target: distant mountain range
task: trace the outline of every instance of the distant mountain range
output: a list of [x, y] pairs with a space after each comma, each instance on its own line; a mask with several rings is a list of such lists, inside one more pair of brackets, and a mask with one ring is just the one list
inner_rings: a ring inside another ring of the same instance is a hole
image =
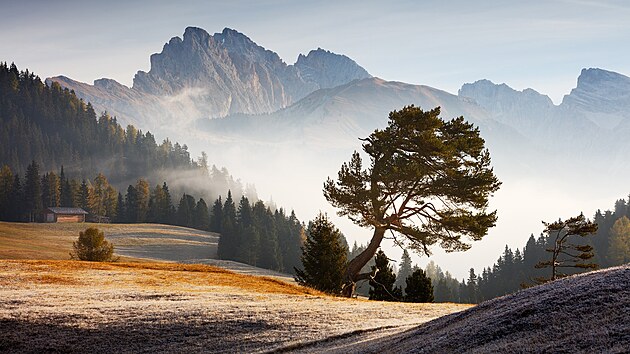
[[167, 137], [186, 141], [189, 146], [201, 150], [238, 142], [239, 160], [266, 159], [284, 149], [318, 149], [322, 159], [338, 160], [338, 152], [361, 148], [358, 139], [387, 124], [388, 112], [412, 104], [428, 109], [441, 106], [443, 118], [462, 116], [479, 126], [497, 165], [505, 170], [536, 171], [570, 166], [586, 162], [595, 170], [615, 172], [630, 166], [626, 158], [630, 150], [630, 77], [600, 69], [584, 69], [579, 76], [576, 87], [556, 106], [549, 97], [531, 89], [520, 91], [486, 80], [464, 84], [456, 95], [426, 86], [387, 81], [374, 77], [350, 58], [321, 49], [299, 56], [294, 65], [288, 65], [275, 53], [260, 46], [243, 34], [228, 28], [213, 35], [200, 28], [188, 27], [181, 38], [175, 37], [165, 44], [161, 53], [152, 55], [150, 72], [137, 72], [131, 89], [110, 79], [96, 80], [92, 86], [61, 76], [47, 79], [75, 91], [78, 96], [92, 103], [97, 111], [107, 111], [124, 124], [131, 123], [162, 138]]
[[96, 109], [118, 116], [120, 121], [135, 124], [154, 131], [165, 125], [169, 126], [174, 122], [189, 121], [201, 118], [214, 118], [239, 113], [254, 114], [269, 113], [289, 106], [314, 91], [334, 87], [355, 80], [371, 77], [369, 73], [348, 57], [320, 49], [299, 56], [295, 64], [287, 65], [277, 54], [258, 45], [241, 33], [227, 28], [213, 35], [200, 28], [187, 27], [182, 38], [174, 37], [164, 45], [162, 52], [151, 56], [151, 70], [147, 72], [139, 71], [134, 78], [133, 87], [129, 88], [111, 79], [96, 80], [93, 85], [78, 82], [63, 76], [48, 78], [47, 82], [55, 81], [76, 92], [78, 96], [92, 103]]

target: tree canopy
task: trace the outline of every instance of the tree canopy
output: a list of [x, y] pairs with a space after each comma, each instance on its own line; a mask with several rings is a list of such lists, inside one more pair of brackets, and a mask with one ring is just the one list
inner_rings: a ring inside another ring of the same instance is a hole
[[349, 263], [346, 274], [346, 288], [344, 295], [351, 296], [356, 281], [368, 278], [366, 274], [359, 274], [360, 270], [375, 253], [387, 231], [391, 231], [397, 243], [428, 255], [432, 245], [438, 244], [448, 251], [465, 251], [471, 246], [465, 240], [480, 240], [496, 222], [496, 211], [487, 211], [489, 196], [499, 188], [500, 184], [490, 165], [490, 156], [478, 129], [461, 117], [446, 121], [440, 118], [440, 107], [426, 111], [412, 105], [390, 113], [387, 127], [381, 130], [377, 129], [364, 140], [362, 147], [370, 162], [368, 167], [364, 169], [361, 154], [355, 151], [349, 161], [343, 164], [336, 180], [328, 179], [324, 185], [324, 196], [335, 207], [339, 209], [338, 214], [347, 217], [360, 226], [375, 229], [368, 248]]

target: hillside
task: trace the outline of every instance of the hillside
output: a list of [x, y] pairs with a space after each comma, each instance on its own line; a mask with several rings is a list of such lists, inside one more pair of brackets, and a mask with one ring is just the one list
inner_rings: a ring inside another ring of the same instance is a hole
[[211, 265], [243, 274], [272, 277], [290, 283], [294, 283], [293, 276], [232, 261], [217, 259], [217, 247], [219, 235], [215, 233], [171, 225], [151, 224], [109, 224], [75, 223], [61, 224], [19, 223], [0, 222], [0, 259], [23, 260], [68, 260], [73, 242], [77, 240], [79, 232], [89, 227], [96, 227], [103, 231], [107, 240], [112, 242], [115, 248], [115, 254], [122, 261], [147, 262], [172, 262]]
[[[428, 353], [443, 352], [448, 353], [531, 352], [570, 353], [626, 353], [630, 345], [630, 325], [627, 320], [630, 313], [630, 264], [575, 276], [524, 290], [514, 294], [488, 301], [462, 312], [446, 316], [406, 332], [363, 343], [350, 349], [344, 348], [338, 352], [383, 352]], [[332, 351], [332, 346], [326, 351]]]
[[79, 233], [89, 227], [96, 227], [105, 232], [106, 239], [111, 241], [115, 248], [115, 254], [126, 259], [138, 260], [142, 259], [151, 260], [174, 261], [190, 259], [215, 258], [218, 239], [218, 234], [176, 226], [155, 224], [105, 224], [83, 223], [55, 223], [51, 224], [33, 223], [18, 223], [0, 222], [0, 259], [14, 259], [35, 260], [39, 259], [62, 260], [69, 260], [69, 253], [72, 249], [72, 243], [77, 240]]
[[67, 261], [25, 261], [3, 260], [0, 264], [0, 343], [0, 352], [40, 353], [45, 352], [135, 353], [140, 352], [255, 352], [298, 348], [313, 342], [360, 333], [364, 334], [400, 331], [438, 317], [467, 308], [468, 305], [387, 303], [330, 297], [314, 291], [268, 278], [239, 275], [211, 266], [156, 263], [115, 263], [111, 264]]

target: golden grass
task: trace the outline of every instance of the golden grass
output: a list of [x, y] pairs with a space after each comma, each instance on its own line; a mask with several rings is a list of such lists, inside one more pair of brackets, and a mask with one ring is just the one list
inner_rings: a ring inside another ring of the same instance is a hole
[[[105, 232], [106, 239], [110, 235], [124, 236], [113, 241], [115, 246], [122, 245], [169, 244], [184, 243], [191, 244], [196, 242], [164, 238], [149, 239], [153, 236], [176, 237], [194, 234], [205, 235], [209, 234], [204, 232], [175, 226], [154, 224], [106, 224], [84, 223], [52, 223], [48, 224], [36, 223], [18, 223], [0, 222], [0, 259], [48, 259], [59, 260], [70, 259], [69, 253], [72, 249], [72, 244], [78, 237], [79, 233], [89, 227], [96, 227]], [[136, 258], [122, 257], [121, 260], [140, 261]]]
[[117, 287], [136, 287], [178, 291], [207, 291], [217, 287], [237, 288], [248, 292], [299, 295], [327, 296], [322, 293], [312, 289], [291, 284], [268, 277], [253, 276], [235, 273], [221, 268], [205, 265], [168, 263], [112, 263], [50, 260], [1, 260], [0, 265], [0, 285], [7, 285], [11, 283], [7, 278], [12, 277], [19, 280], [21, 286], [37, 286], [43, 284], [89, 286], [89, 285], [115, 283]]

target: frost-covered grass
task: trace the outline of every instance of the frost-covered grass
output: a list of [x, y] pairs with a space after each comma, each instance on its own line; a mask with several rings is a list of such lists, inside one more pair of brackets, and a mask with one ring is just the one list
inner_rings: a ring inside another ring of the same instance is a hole
[[315, 291], [269, 278], [236, 274], [219, 268], [202, 265], [167, 263], [99, 263], [68, 261], [41, 261], [3, 260], [0, 266], [0, 351], [25, 352], [250, 352], [284, 349], [312, 348], [317, 343], [327, 343], [329, 338], [353, 337], [360, 333], [369, 339], [370, 333], [389, 333], [403, 330], [438, 317], [465, 309], [468, 305], [383, 303], [363, 300], [335, 298]]
[[342, 352], [363, 352], [470, 353], [630, 353], [630, 264], [571, 277], [521, 291], [514, 294], [491, 300], [470, 309], [435, 320], [410, 331], [362, 343]]

